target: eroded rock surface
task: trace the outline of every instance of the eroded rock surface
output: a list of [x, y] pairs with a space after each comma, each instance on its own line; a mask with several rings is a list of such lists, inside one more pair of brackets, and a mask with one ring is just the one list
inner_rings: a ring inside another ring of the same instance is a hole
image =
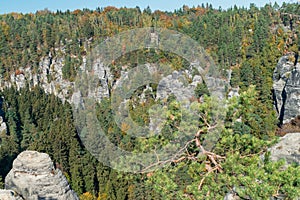
[[296, 164], [300, 165], [300, 133], [288, 133], [290, 134], [286, 134], [284, 137], [280, 138], [279, 142], [269, 149], [269, 150], [271, 154], [271, 160], [276, 161], [283, 159], [289, 164], [294, 163], [298, 163]]
[[15, 193], [14, 191], [10, 190], [0, 190], [0, 200], [23, 200], [21, 197], [16, 194]]
[[53, 163], [50, 158], [48, 154], [36, 152], [37, 151], [24, 151], [15, 159], [13, 163], [13, 167], [6, 177], [5, 180], [5, 189], [13, 191], [22, 197], [27, 200], [49, 199], [62, 200], [77, 200], [78, 198], [76, 194], [71, 190], [69, 185], [66, 179], [62, 173], [59, 169], [55, 169]]
[[286, 123], [300, 114], [300, 63], [297, 63], [293, 54], [289, 54], [280, 58], [273, 75], [274, 102], [279, 118], [282, 123]]

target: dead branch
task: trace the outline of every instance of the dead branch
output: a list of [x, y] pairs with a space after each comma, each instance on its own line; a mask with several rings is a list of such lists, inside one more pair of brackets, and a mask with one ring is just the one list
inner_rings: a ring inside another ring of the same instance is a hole
[[[212, 171], [218, 170], [218, 172], [222, 173], [223, 171], [222, 167], [219, 163], [220, 161], [218, 160], [224, 160], [226, 157], [218, 155], [212, 152], [206, 151], [202, 145], [201, 144], [200, 139], [200, 135], [205, 133], [205, 131], [201, 129], [195, 134], [195, 138], [187, 142], [186, 143], [181, 149], [176, 152], [173, 157], [167, 160], [161, 161], [160, 162], [159, 155], [156, 154], [156, 148], [154, 151], [155, 154], [157, 159], [157, 162], [150, 165], [144, 168], [141, 172], [144, 173], [158, 166], [161, 166], [167, 164], [173, 163], [177, 163], [181, 162], [185, 160], [194, 160], [194, 161], [198, 159], [196, 153], [190, 155], [187, 149], [190, 144], [195, 142], [196, 146], [199, 148], [201, 153], [207, 156], [207, 157], [209, 161], [208, 165], [210, 165], [214, 170]], [[208, 128], [208, 130], [215, 128], [217, 125], [210, 126], [212, 125], [207, 124]]]
[[203, 184], [206, 177], [211, 173], [219, 169], [217, 168], [219, 167], [214, 167], [216, 168], [213, 168], [205, 174], [203, 178], [201, 180], [198, 186], [198, 190], [200, 190]]

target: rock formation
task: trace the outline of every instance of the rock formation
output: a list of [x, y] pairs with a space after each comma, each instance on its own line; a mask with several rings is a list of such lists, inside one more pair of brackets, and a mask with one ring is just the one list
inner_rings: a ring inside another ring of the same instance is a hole
[[0, 200], [24, 200], [19, 196], [14, 192], [15, 191], [10, 190], [0, 190]]
[[64, 200], [77, 200], [78, 198], [75, 193], [71, 190], [69, 185], [66, 179], [62, 173], [59, 169], [55, 169], [53, 164], [48, 154], [36, 152], [37, 151], [24, 151], [15, 159], [13, 163], [13, 167], [6, 177], [5, 180], [5, 189], [14, 191], [17, 194], [24, 199], [29, 200], [47, 199]]
[[5, 123], [3, 119], [4, 113], [2, 109], [2, 106], [3, 102], [1, 97], [0, 99], [0, 138], [1, 136], [1, 135], [5, 135], [7, 132], [7, 124]]
[[4, 133], [5, 135], [7, 131], [7, 126], [5, 122], [4, 123], [3, 118], [4, 117], [0, 116], [0, 134]]
[[278, 63], [274, 72], [273, 77], [274, 102], [279, 118], [280, 122], [285, 123], [289, 122], [290, 120], [294, 118], [298, 115], [300, 115], [300, 65], [295, 58], [294, 54], [288, 54], [282, 57], [281, 57]]
[[[178, 101], [182, 101], [187, 100], [187, 101], [194, 96], [194, 90], [197, 84], [198, 83], [202, 83], [202, 78], [198, 75], [193, 78], [197, 81], [193, 81], [190, 85], [185, 77], [185, 76], [186, 75], [181, 72], [175, 71], [169, 75], [163, 78], [159, 83], [157, 89], [157, 99], [162, 99], [167, 98], [170, 94], [174, 94], [178, 100]], [[198, 78], [197, 80], [194, 78]]]
[[296, 164], [300, 165], [300, 133], [288, 133], [290, 134], [286, 134], [284, 137], [280, 138], [280, 141], [272, 147], [269, 150], [271, 154], [271, 160], [276, 161], [282, 159], [286, 160], [287, 164], [298, 163]]
[[[25, 68], [19, 68], [16, 72], [11, 74], [9, 78], [5, 80], [0, 80], [0, 89], [9, 88], [13, 86], [17, 88], [18, 90], [26, 86], [27, 84], [31, 87], [38, 85], [48, 94], [53, 94], [58, 97], [63, 101], [67, 101], [76, 105], [81, 101], [81, 96], [80, 91], [76, 91], [77, 87], [75, 81], [72, 81], [63, 79], [62, 69], [64, 65], [64, 58], [54, 57], [50, 54], [40, 59], [39, 68], [35, 71], [29, 67]], [[89, 70], [95, 77], [99, 78], [97, 87], [92, 88], [90, 87], [84, 88], [84, 92], [88, 91], [88, 96], [96, 99], [100, 102], [103, 98], [111, 96], [110, 95], [109, 87], [114, 88], [115, 84], [114, 77], [109, 68], [102, 63], [98, 59], [94, 60], [92, 66], [87, 66], [87, 58], [83, 57], [83, 64], [79, 67], [83, 74]], [[198, 70], [197, 74], [203, 73], [203, 69], [199, 66], [191, 66], [191, 69], [180, 72], [175, 71], [169, 76], [165, 77], [161, 80], [161, 84], [169, 87], [171, 93], [175, 93], [179, 96], [183, 96], [187, 95], [189, 97], [193, 95], [193, 91], [197, 84], [202, 82], [202, 77], [198, 75], [193, 74], [194, 69]], [[225, 93], [225, 87], [226, 81], [206, 74], [205, 80], [210, 91], [220, 97], [223, 97]], [[124, 66], [119, 74], [123, 75], [127, 73], [128, 69]], [[150, 74], [156, 73], [150, 66], [150, 64], [146, 64]], [[186, 80], [190, 79], [190, 82], [187, 84], [178, 79]], [[164, 97], [167, 95], [165, 91], [161, 90], [163, 94], [159, 94]], [[178, 88], [185, 88], [183, 90], [178, 91]], [[188, 91], [184, 90], [188, 87]], [[157, 69], [157, 66], [153, 67]], [[186, 87], [183, 87], [183, 83]]]

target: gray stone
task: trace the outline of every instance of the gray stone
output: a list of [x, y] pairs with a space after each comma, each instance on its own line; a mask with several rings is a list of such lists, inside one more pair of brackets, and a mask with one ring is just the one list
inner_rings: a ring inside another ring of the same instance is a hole
[[5, 180], [5, 188], [14, 191], [25, 199], [28, 200], [45, 199], [68, 200], [77, 200], [78, 198], [76, 194], [71, 190], [69, 185], [66, 179], [62, 173], [59, 169], [55, 169], [51, 160], [48, 154], [36, 152], [37, 151], [24, 151], [15, 159], [13, 163], [13, 167], [6, 177]]
[[205, 82], [209, 91], [211, 95], [216, 97], [221, 100], [225, 98], [225, 96], [226, 90], [225, 92], [226, 87], [224, 86], [228, 85], [228, 83], [227, 81], [217, 77], [210, 76], [206, 76], [205, 78]]
[[294, 57], [294, 54], [288, 54], [282, 57], [281, 57], [274, 71], [273, 78], [274, 100], [275, 107], [277, 111], [279, 120], [283, 123], [287, 123], [298, 115], [300, 115], [300, 63], [295, 64], [289, 59]]
[[0, 134], [3, 133], [5, 133], [6, 135], [7, 131], [7, 126], [5, 122], [3, 120], [2, 116], [0, 116]]
[[[106, 66], [97, 57], [89, 67], [88, 65], [87, 58], [83, 56], [83, 63], [79, 68], [88, 78], [88, 80], [83, 80], [82, 84], [83, 88], [78, 89], [76, 84], [82, 80], [76, 80], [76, 83], [71, 81], [63, 79], [62, 69], [64, 65], [64, 59], [59, 57], [54, 57], [50, 54], [42, 58], [41, 58], [38, 69], [35, 73], [30, 67], [18, 69], [23, 73], [16, 75], [15, 73], [10, 76], [9, 80], [4, 81], [0, 80], [0, 89], [8, 88], [15, 86], [18, 90], [26, 86], [26, 82], [31, 87], [39, 85], [47, 94], [53, 94], [59, 98], [64, 102], [75, 103], [75, 105], [82, 103], [84, 98], [92, 98], [99, 102], [104, 98], [110, 97], [110, 88], [114, 89], [119, 82], [119, 80], [114, 81], [114, 76], [110, 71], [110, 69]], [[160, 80], [157, 92], [157, 99], [163, 99], [168, 97], [172, 93], [177, 97], [179, 101], [188, 101], [194, 97], [194, 90], [198, 83], [206, 82], [211, 92], [219, 97], [224, 97], [225, 91], [225, 81], [218, 78], [207, 76], [203, 77], [198, 74], [205, 75], [205, 71], [199, 66], [199, 61], [191, 64], [190, 68], [183, 71], [174, 71], [168, 76], [162, 78], [161, 74], [169, 73], [172, 69], [165, 66], [159, 66], [155, 64], [145, 64], [150, 74], [157, 78], [158, 76]], [[129, 70], [124, 66], [121, 71], [122, 76], [126, 76]], [[95, 79], [97, 82], [91, 84]], [[196, 69], [198, 72], [194, 73]]]
[[193, 80], [191, 84], [191, 85], [196, 86], [197, 86], [198, 83], [202, 83], [203, 81], [202, 77], [199, 75], [195, 75], [193, 78]]
[[289, 120], [296, 117], [296, 116], [300, 114], [300, 64], [297, 64], [294, 70], [292, 70], [290, 76], [287, 81], [286, 84], [285, 88], [286, 94], [286, 100], [284, 106], [284, 116], [283, 120]]
[[[35, 74], [30, 67], [17, 69], [23, 73], [17, 74], [11, 74], [9, 80], [4, 81], [0, 79], [0, 86], [1, 90], [15, 86], [17, 90], [25, 87], [27, 82], [31, 86], [38, 86], [42, 87], [46, 94], [53, 94], [59, 98], [64, 102], [66, 101], [73, 104], [73, 100], [79, 100], [72, 97], [74, 91], [75, 83], [71, 81], [63, 79], [62, 69], [64, 65], [64, 59], [57, 57], [53, 57], [49, 54], [41, 59], [39, 64], [39, 68]], [[109, 97], [109, 89], [108, 82], [112, 80], [112, 76], [108, 68], [103, 66], [99, 60], [96, 60], [90, 68], [92, 67], [92, 73], [99, 78], [99, 85], [88, 92], [89, 97], [96, 98], [99, 102], [105, 97]], [[89, 67], [86, 66], [86, 57], [84, 60], [83, 65], [78, 68], [85, 70]]]
[[157, 89], [157, 99], [166, 99], [169, 95], [173, 94], [176, 96], [177, 100], [181, 102], [185, 101], [189, 101], [194, 95], [195, 84], [192, 85], [188, 83], [187, 79], [186, 78], [182, 72], [174, 71], [173, 73], [163, 78], [159, 83]]
[[239, 87], [235, 88], [231, 88], [228, 94], [228, 98], [233, 98], [231, 97], [239, 96]]
[[299, 165], [300, 165], [300, 133], [288, 133], [290, 134], [286, 134], [284, 137], [280, 138], [280, 141], [272, 147], [269, 150], [271, 154], [271, 160], [276, 161], [282, 159], [286, 160], [287, 164], [296, 163]]
[[23, 199], [14, 192], [15, 191], [10, 190], [0, 190], [0, 200], [21, 200]]
[[227, 194], [226, 195], [224, 198], [224, 200], [239, 200], [240, 199], [235, 193], [231, 192]]

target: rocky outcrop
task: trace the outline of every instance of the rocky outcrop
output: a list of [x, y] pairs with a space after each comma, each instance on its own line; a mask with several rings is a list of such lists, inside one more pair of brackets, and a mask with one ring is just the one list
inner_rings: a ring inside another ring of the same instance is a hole
[[226, 195], [224, 198], [224, 200], [240, 200], [240, 198], [236, 193], [232, 191], [233, 192], [231, 192], [227, 194]]
[[271, 160], [276, 161], [283, 159], [288, 163], [286, 164], [297, 163], [299, 166], [300, 164], [300, 133], [288, 133], [290, 134], [286, 134], [284, 137], [280, 138], [280, 141], [272, 147], [269, 150], [271, 154], [270, 156]]
[[36, 152], [37, 151], [24, 151], [15, 159], [13, 163], [13, 167], [6, 177], [5, 180], [5, 189], [13, 191], [24, 199], [29, 200], [47, 199], [64, 200], [77, 200], [78, 198], [75, 193], [71, 190], [69, 185], [66, 179], [62, 173], [59, 169], [55, 169], [53, 164], [48, 154]]
[[[225, 96], [225, 90], [226, 84], [228, 87], [228, 81], [217, 76], [207, 74], [202, 76], [199, 74], [203, 73], [203, 69], [199, 66], [190, 66], [189, 70], [179, 71], [173, 71], [172, 74], [162, 78], [159, 83], [157, 89], [157, 99], [162, 99], [166, 98], [171, 94], [175, 95], [179, 101], [184, 101], [192, 99], [195, 95], [194, 91], [198, 84], [205, 83], [211, 95], [213, 95], [222, 100]], [[197, 71], [197, 74], [194, 74], [193, 71]]]
[[280, 58], [273, 75], [274, 103], [281, 123], [286, 123], [300, 114], [300, 65], [295, 58], [294, 54], [289, 54]]
[[[103, 65], [101, 61], [97, 59], [93, 61], [92, 65], [88, 63], [87, 58], [83, 57], [83, 64], [79, 67], [81, 71], [82, 75], [86, 73], [87, 76], [93, 75], [99, 79], [96, 87], [92, 86], [92, 87], [85, 86], [82, 92], [77, 90], [79, 86], [75, 83], [76, 80], [72, 81], [64, 79], [62, 70], [65, 62], [63, 58], [53, 57], [50, 55], [43, 57], [40, 61], [38, 69], [33, 69], [30, 67], [24, 68], [20, 68], [10, 75], [6, 80], [0, 78], [0, 89], [15, 87], [19, 90], [28, 84], [31, 87], [38, 85], [44, 89], [45, 93], [49, 94], [53, 94], [58, 97], [63, 101], [67, 101], [76, 105], [80, 103], [82, 95], [86, 97], [87, 96], [79, 93], [81, 92], [88, 93], [88, 98], [94, 98], [100, 101], [104, 98], [110, 96], [109, 87], [114, 88], [118, 81], [115, 81], [113, 76], [108, 67]], [[194, 95], [194, 89], [198, 83], [202, 83], [202, 76], [193, 74], [196, 70], [198, 74], [203, 73], [203, 69], [199, 66], [191, 66], [190, 69], [183, 71], [175, 71], [170, 75], [161, 79], [158, 97], [163, 98], [167, 96], [171, 93], [175, 94], [181, 101], [181, 97], [187, 99]], [[210, 91], [220, 97], [224, 97], [226, 81], [215, 77], [207, 75], [205, 81]], [[150, 74], [155, 74], [155, 69], [159, 66], [153, 66], [149, 64], [146, 64]], [[126, 75], [128, 71], [127, 67], [123, 66], [120, 73], [122, 75]], [[83, 85], [85, 83], [79, 83]]]
[[7, 132], [7, 126], [5, 122], [3, 120], [2, 116], [0, 116], [0, 136], [2, 134], [6, 134]]
[[0, 139], [1, 141], [1, 136], [6, 135], [7, 133], [7, 126], [6, 121], [5, 123], [3, 119], [4, 113], [2, 109], [2, 107], [3, 101], [1, 97], [0, 99]]
[[176, 96], [177, 100], [181, 102], [187, 100], [187, 101], [194, 96], [194, 90], [197, 84], [198, 83], [202, 83], [202, 79], [201, 77], [197, 75], [193, 78], [193, 82], [189, 84], [186, 78], [186, 76], [183, 72], [175, 71], [169, 75], [165, 77], [159, 82], [157, 90], [157, 99], [163, 99], [167, 98], [170, 94], [174, 94]]
[[10, 190], [0, 190], [0, 200], [23, 200], [23, 198], [22, 198], [15, 193], [14, 191]]
[[17, 88], [18, 90], [25, 87], [27, 83], [31, 87], [38, 85], [44, 89], [45, 93], [49, 93], [54, 94], [60, 98], [64, 101], [69, 98], [72, 86], [73, 83], [63, 79], [62, 76], [62, 69], [64, 60], [60, 58], [54, 58], [50, 55], [41, 59], [39, 64], [39, 68], [34, 70], [30, 67], [24, 68], [19, 68], [16, 72], [11, 74], [7, 80], [0, 80], [0, 85], [1, 89], [5, 88], [9, 88], [13, 86]]
[[[38, 69], [33, 70], [31, 67], [23, 68], [19, 68], [16, 72], [11, 74], [6, 80], [0, 79], [0, 87], [3, 91], [4, 88], [9, 88], [13, 86], [17, 88], [17, 90], [24, 88], [27, 84], [32, 87], [37, 85], [44, 89], [45, 93], [49, 94], [53, 94], [58, 97], [64, 102], [65, 101], [72, 103], [77, 100], [76, 95], [73, 98], [74, 88], [75, 82], [63, 78], [63, 74], [62, 70], [64, 66], [64, 59], [57, 57], [53, 58], [50, 54], [41, 59]], [[92, 67], [95, 75], [99, 76], [101, 84], [96, 88], [89, 92], [89, 96], [94, 97], [100, 100], [109, 95], [107, 82], [108, 76], [105, 76], [107, 71], [109, 75], [109, 71], [98, 62], [96, 62]], [[84, 57], [83, 63], [80, 67], [81, 70], [85, 70], [86, 60]]]

